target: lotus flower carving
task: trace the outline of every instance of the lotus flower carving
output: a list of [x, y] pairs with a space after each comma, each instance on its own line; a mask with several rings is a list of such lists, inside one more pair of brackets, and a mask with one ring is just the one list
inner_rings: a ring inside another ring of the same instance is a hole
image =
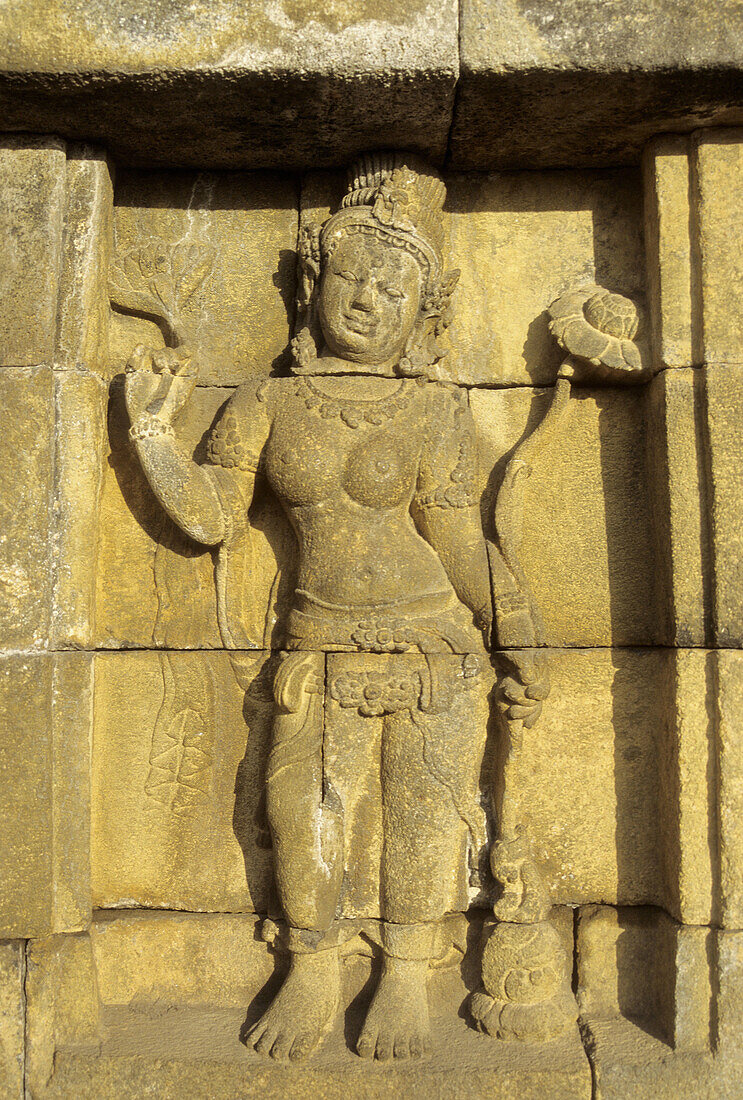
[[636, 382], [645, 380], [649, 373], [643, 343], [643, 319], [641, 311], [633, 300], [595, 285], [588, 285], [561, 295], [548, 308], [550, 319], [550, 332], [568, 355], [559, 374], [579, 381]]

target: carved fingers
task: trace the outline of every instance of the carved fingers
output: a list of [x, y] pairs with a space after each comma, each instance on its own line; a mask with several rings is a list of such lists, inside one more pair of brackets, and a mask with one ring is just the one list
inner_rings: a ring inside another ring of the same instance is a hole
[[506, 669], [506, 674], [499, 683], [497, 706], [509, 721], [522, 721], [526, 728], [531, 728], [536, 722], [541, 714], [542, 704], [549, 694], [550, 687], [546, 659], [539, 651], [511, 651], [501, 655]]
[[187, 402], [196, 384], [198, 373], [192, 354], [187, 347], [154, 349], [139, 344], [132, 353], [126, 365], [125, 391], [127, 407], [133, 424], [145, 414], [156, 417], [165, 424], [170, 424]]

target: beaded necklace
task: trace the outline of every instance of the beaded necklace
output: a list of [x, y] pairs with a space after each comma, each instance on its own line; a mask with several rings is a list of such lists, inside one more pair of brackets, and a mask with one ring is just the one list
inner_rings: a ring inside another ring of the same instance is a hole
[[395, 417], [397, 413], [409, 405], [418, 386], [424, 380], [403, 380], [397, 390], [390, 396], [376, 400], [362, 400], [346, 399], [339, 401], [329, 397], [316, 387], [306, 375], [296, 380], [296, 392], [308, 408], [323, 419], [327, 420], [338, 418], [348, 427], [357, 428], [365, 423], [377, 426]]

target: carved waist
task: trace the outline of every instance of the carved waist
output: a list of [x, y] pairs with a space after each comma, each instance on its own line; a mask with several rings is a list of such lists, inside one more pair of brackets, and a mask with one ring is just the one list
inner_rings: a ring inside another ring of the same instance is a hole
[[295, 605], [288, 617], [286, 639], [287, 649], [339, 650], [384, 653], [415, 651], [423, 653], [444, 652], [464, 653], [479, 652], [483, 649], [481, 636], [474, 626], [463, 626], [456, 622], [456, 611], [463, 610], [453, 592], [438, 592], [411, 599], [378, 605], [342, 606], [323, 601], [300, 589], [295, 594]]

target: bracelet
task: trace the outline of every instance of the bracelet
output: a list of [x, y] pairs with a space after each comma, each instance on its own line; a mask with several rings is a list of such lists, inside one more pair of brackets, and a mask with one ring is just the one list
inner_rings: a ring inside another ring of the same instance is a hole
[[515, 593], [505, 593], [496, 597], [495, 604], [496, 612], [501, 615], [505, 615], [523, 611], [529, 611], [529, 602], [526, 596], [522, 593], [517, 592]]
[[152, 438], [163, 435], [174, 437], [174, 431], [173, 426], [169, 423], [160, 419], [153, 414], [145, 413], [140, 416], [130, 428], [129, 433], [129, 438], [135, 441]]

